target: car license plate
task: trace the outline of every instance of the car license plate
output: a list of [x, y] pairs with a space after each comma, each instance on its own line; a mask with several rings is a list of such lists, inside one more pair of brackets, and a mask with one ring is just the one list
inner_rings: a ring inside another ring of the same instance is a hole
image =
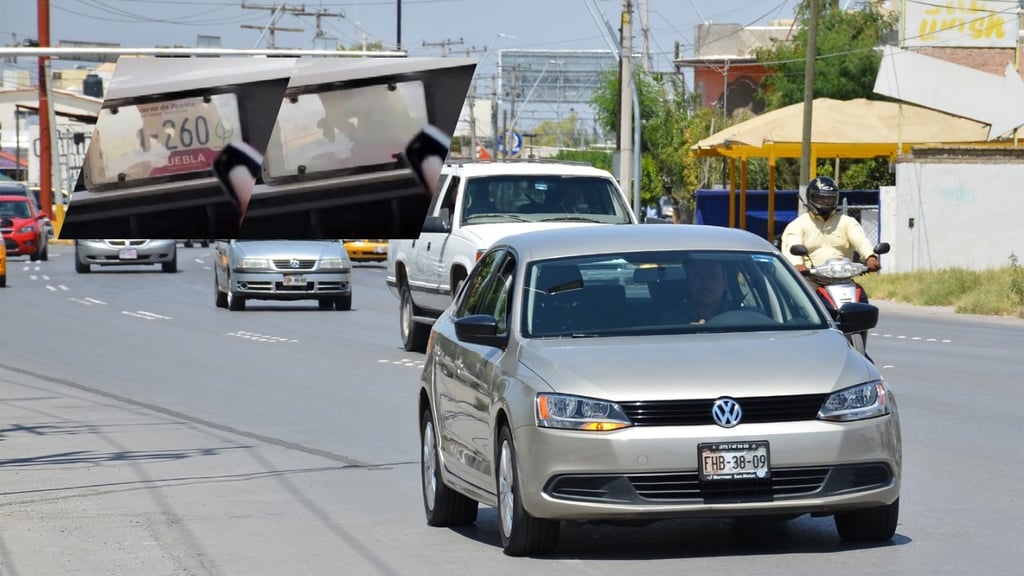
[[306, 278], [302, 275], [288, 275], [283, 277], [283, 285], [287, 287], [296, 286], [304, 286], [306, 283]]
[[136, 249], [120, 249], [118, 255], [119, 259], [126, 260], [134, 260], [138, 258], [138, 253]]
[[741, 442], [704, 444], [699, 444], [699, 464], [700, 480], [705, 481], [747, 479], [764, 479], [770, 477], [769, 445], [766, 441]]
[[96, 150], [88, 154], [86, 176], [88, 185], [128, 181], [189, 173], [208, 172], [216, 155], [230, 142], [243, 140], [237, 95], [228, 93], [111, 107], [101, 110], [93, 140]]

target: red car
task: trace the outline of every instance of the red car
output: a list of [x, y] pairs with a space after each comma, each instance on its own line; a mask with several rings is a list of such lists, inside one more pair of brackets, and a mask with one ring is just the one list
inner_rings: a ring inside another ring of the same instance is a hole
[[41, 260], [48, 260], [48, 234], [43, 224], [46, 218], [46, 214], [37, 210], [28, 197], [4, 195], [0, 197], [0, 229], [8, 256], [28, 255], [32, 261]]

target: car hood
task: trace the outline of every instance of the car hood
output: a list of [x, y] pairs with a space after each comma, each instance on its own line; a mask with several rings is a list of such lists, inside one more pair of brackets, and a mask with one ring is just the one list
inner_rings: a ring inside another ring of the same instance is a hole
[[728, 396], [792, 395], [826, 393], [879, 378], [872, 364], [849, 346], [841, 333], [833, 330], [811, 331], [759, 333], [700, 334], [563, 339], [534, 339], [523, 342], [518, 352], [521, 364], [545, 381], [554, 391], [616, 401], [688, 399]]
[[331, 257], [335, 258], [343, 257], [342, 245], [338, 241], [266, 240], [258, 241], [235, 241], [232, 246], [238, 257], [278, 259], [285, 258], [316, 259]]
[[598, 226], [611, 224], [584, 222], [518, 222], [475, 224], [459, 228], [459, 234], [469, 239], [473, 244], [482, 248], [488, 248], [502, 238], [515, 234], [531, 231], [584, 226]]

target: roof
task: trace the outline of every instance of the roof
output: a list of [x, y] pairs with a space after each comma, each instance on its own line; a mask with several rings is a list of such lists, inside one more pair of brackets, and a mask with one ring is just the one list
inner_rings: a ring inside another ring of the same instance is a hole
[[454, 166], [463, 174], [468, 176], [495, 175], [521, 175], [525, 174], [536, 175], [596, 176], [609, 178], [611, 173], [584, 163], [536, 160], [497, 161], [493, 160], [455, 160], [447, 163], [445, 172], [451, 171]]
[[[859, 99], [845, 101], [819, 98], [814, 100], [812, 112], [812, 146], [828, 150], [828, 156], [855, 157], [886, 156], [896, 154], [897, 142], [905, 148], [913, 145], [962, 143], [984, 143], [988, 140], [989, 125], [945, 113], [904, 103]], [[699, 156], [754, 156], [799, 157], [803, 130], [803, 102], [765, 113], [725, 129], [698, 142], [691, 147], [691, 154]]]
[[696, 25], [694, 35], [695, 39], [694, 56], [690, 58], [682, 58], [675, 61], [679, 65], [690, 65], [705, 62], [730, 61], [755, 61], [755, 53], [757, 49], [769, 46], [775, 41], [790, 39], [794, 26], [751, 26], [745, 27], [741, 24], [733, 23], [714, 24], [709, 22]]
[[528, 261], [594, 254], [664, 250], [704, 250], [775, 251], [774, 247], [761, 237], [744, 230], [717, 226], [684, 224], [680, 225], [623, 224], [619, 225], [604, 225], [535, 230], [510, 236], [496, 242], [494, 246], [509, 245], [515, 248], [521, 259]]

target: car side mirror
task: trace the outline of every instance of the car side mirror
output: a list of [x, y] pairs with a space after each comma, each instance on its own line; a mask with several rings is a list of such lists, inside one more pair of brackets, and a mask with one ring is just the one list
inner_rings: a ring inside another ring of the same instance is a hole
[[424, 223], [421, 229], [421, 233], [431, 232], [432, 233], [447, 233], [450, 231], [450, 227], [445, 219], [439, 216], [428, 216], [424, 221]]
[[870, 304], [854, 302], [850, 302], [841, 306], [836, 316], [836, 323], [840, 330], [845, 334], [860, 332], [872, 329], [876, 327], [879, 315], [879, 309], [875, 306]]
[[790, 254], [797, 256], [808, 256], [809, 252], [805, 245], [799, 244], [795, 244], [790, 247]]
[[457, 338], [461, 341], [473, 344], [502, 348], [506, 347], [508, 340], [508, 335], [498, 335], [499, 328], [497, 319], [490, 315], [481, 314], [468, 316], [455, 320], [454, 325]]

